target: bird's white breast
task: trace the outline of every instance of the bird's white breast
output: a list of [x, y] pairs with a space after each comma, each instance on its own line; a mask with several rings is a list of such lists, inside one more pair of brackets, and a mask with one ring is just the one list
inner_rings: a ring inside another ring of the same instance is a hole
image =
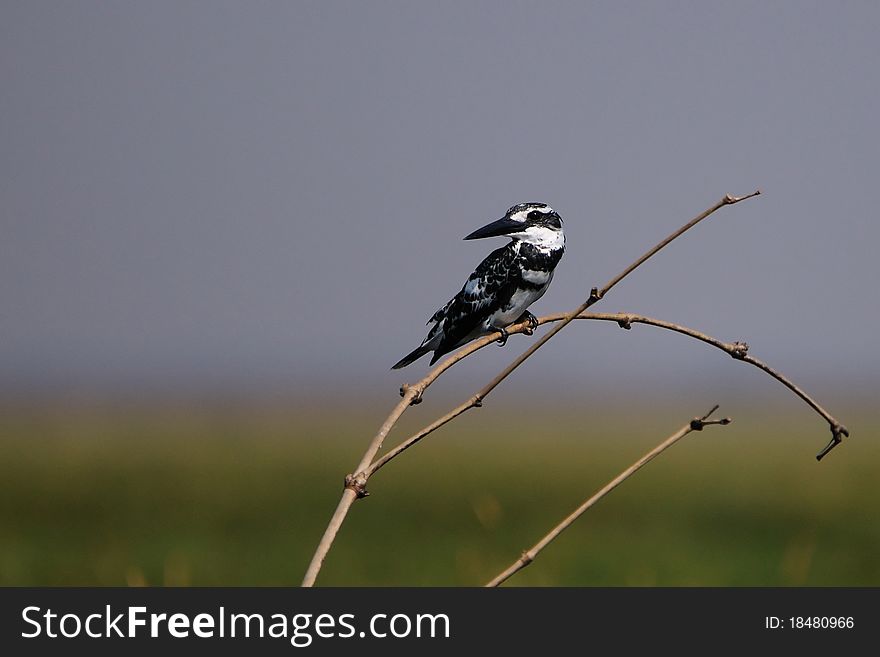
[[552, 277], [552, 272], [537, 270], [524, 269], [522, 272], [522, 278], [527, 282], [538, 285], [548, 285]]
[[502, 328], [507, 326], [514, 322], [527, 310], [529, 306], [540, 298], [547, 289], [547, 284], [542, 287], [537, 289], [518, 289], [512, 296], [509, 304], [494, 312], [487, 320], [487, 329], [498, 328]]

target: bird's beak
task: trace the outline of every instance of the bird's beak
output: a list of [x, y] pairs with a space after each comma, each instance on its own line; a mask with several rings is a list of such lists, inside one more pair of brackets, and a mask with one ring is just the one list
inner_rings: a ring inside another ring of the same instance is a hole
[[465, 240], [471, 240], [506, 235], [513, 233], [521, 232], [524, 224], [506, 217], [493, 222], [475, 231], [463, 238]]

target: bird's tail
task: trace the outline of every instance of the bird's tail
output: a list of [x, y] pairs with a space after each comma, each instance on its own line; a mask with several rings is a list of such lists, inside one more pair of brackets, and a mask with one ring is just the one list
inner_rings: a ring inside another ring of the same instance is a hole
[[415, 361], [433, 349], [433, 345], [429, 344], [422, 344], [395, 364], [391, 369], [399, 369], [407, 366]]

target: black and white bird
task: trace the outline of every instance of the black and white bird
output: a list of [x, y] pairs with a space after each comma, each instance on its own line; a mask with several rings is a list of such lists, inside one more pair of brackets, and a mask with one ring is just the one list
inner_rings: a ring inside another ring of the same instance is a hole
[[405, 367], [432, 350], [431, 366], [445, 354], [480, 336], [500, 331], [499, 343], [503, 345], [509, 337], [505, 328], [519, 321], [528, 320], [533, 330], [537, 325], [537, 319], [526, 309], [544, 294], [553, 278], [553, 273], [564, 252], [565, 242], [562, 221], [558, 213], [544, 203], [521, 203], [510, 208], [502, 218], [475, 231], [463, 239], [467, 240], [508, 235], [513, 241], [489, 254], [468, 278], [462, 289], [429, 319], [428, 325], [433, 324], [421, 345], [394, 365], [392, 369]]

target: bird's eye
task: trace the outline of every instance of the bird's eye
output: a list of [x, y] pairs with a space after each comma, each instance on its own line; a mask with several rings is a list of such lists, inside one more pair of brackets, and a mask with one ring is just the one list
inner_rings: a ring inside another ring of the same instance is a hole
[[528, 217], [531, 220], [535, 220], [539, 219], [542, 213], [541, 213], [536, 210], [532, 210], [534, 211], [529, 212]]

